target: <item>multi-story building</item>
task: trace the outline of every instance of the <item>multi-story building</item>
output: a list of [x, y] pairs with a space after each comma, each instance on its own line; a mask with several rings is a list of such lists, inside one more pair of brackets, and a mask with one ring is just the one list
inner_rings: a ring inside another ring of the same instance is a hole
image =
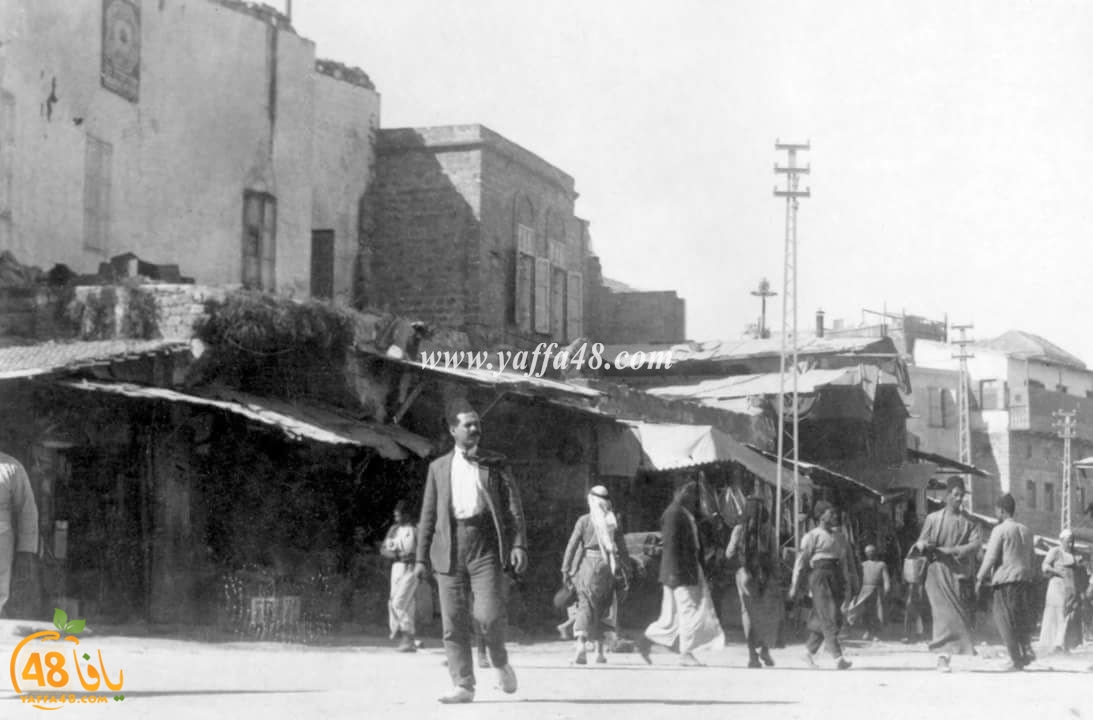
[[[1060, 410], [1077, 412], [1071, 459], [1075, 460], [1093, 454], [1093, 413], [1081, 400], [1093, 396], [1093, 374], [1080, 359], [1041, 337], [1024, 331], [1010, 331], [995, 339], [970, 346], [968, 365], [972, 463], [995, 476], [988, 481], [980, 480], [973, 485], [974, 511], [990, 514], [995, 498], [1009, 491], [1018, 502], [1018, 514], [1035, 532], [1049, 537], [1057, 535], [1061, 525], [1063, 444], [1053, 413]], [[913, 408], [907, 429], [918, 438], [919, 449], [957, 457], [959, 447], [956, 399], [959, 377], [954, 345], [921, 340], [915, 345], [912, 383], [915, 388]], [[1075, 470], [1072, 480], [1072, 522], [1076, 525], [1086, 522], [1081, 513], [1093, 496], [1093, 483]]]
[[571, 340], [584, 334], [585, 261], [588, 244], [588, 224], [574, 215], [576, 193], [573, 178], [527, 150], [480, 125], [385, 129], [379, 132], [375, 194], [376, 224], [363, 243], [367, 259], [365, 293], [367, 302], [431, 322], [461, 328], [483, 343], [517, 343]]
[[296, 33], [287, 17], [266, 6], [230, 0], [167, 2], [152, 0], [105, 0], [74, 3], [63, 0], [14, 0], [0, 4], [0, 247], [12, 251], [21, 262], [48, 267], [61, 262], [78, 273], [94, 272], [103, 260], [129, 252], [157, 264], [178, 264], [182, 273], [206, 285], [242, 285], [266, 291], [351, 300], [358, 249], [359, 210], [373, 160], [372, 136], [379, 118], [379, 96], [363, 71], [316, 59], [316, 44]]

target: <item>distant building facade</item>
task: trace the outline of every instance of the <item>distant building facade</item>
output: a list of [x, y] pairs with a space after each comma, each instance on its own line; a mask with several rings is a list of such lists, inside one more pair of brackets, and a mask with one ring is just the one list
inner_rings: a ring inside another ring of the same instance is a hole
[[304, 297], [314, 294], [350, 302], [358, 249], [359, 210], [373, 160], [372, 135], [379, 119], [379, 95], [363, 72], [316, 59], [314, 43], [297, 35], [286, 17], [265, 6], [228, 0], [165, 2], [153, 0], [103, 0], [74, 3], [63, 0], [15, 0], [0, 4], [0, 23], [5, 35], [0, 51], [0, 248], [12, 251], [22, 262], [46, 267], [62, 262], [78, 273], [94, 272], [102, 261], [129, 251], [154, 263], [179, 265], [183, 273], [206, 285], [240, 285]]
[[[995, 476], [991, 481], [975, 481], [974, 510], [989, 514], [995, 498], [1008, 491], [1017, 499], [1019, 516], [1037, 533], [1053, 538], [1061, 527], [1063, 441], [1059, 436], [1053, 413], [1058, 410], [1077, 410], [1076, 436], [1072, 441], [1072, 461], [1093, 455], [1093, 413], [1080, 400], [1093, 396], [1093, 372], [1079, 359], [1035, 334], [1012, 330], [1000, 337], [969, 347], [975, 357], [968, 360], [970, 417], [972, 433], [972, 463]], [[958, 361], [952, 358], [955, 345], [920, 340], [915, 347], [913, 375], [914, 405], [907, 429], [919, 439], [919, 449], [958, 458], [958, 419], [956, 401], [959, 380]], [[1074, 526], [1091, 524], [1081, 513], [1093, 497], [1093, 483], [1076, 469], [1072, 473], [1071, 521]]]
[[685, 300], [679, 297], [675, 291], [629, 291], [613, 292], [609, 290], [602, 295], [600, 331], [596, 337], [597, 341], [616, 344], [639, 343], [668, 344], [686, 342], [686, 333]]

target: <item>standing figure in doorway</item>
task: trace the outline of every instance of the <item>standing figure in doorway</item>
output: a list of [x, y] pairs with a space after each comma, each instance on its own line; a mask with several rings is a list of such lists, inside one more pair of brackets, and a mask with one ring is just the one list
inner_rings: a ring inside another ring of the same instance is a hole
[[416, 651], [415, 638], [415, 618], [416, 608], [415, 595], [419, 581], [413, 570], [416, 556], [416, 529], [408, 512], [404, 501], [400, 500], [396, 505], [393, 515], [395, 523], [389, 530], [381, 547], [381, 555], [392, 561], [390, 594], [388, 603], [390, 636], [392, 640], [399, 639], [398, 652], [412, 652]]

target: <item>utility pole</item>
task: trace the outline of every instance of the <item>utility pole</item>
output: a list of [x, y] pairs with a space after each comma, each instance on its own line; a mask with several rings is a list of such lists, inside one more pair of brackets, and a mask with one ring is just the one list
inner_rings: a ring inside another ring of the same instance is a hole
[[782, 143], [776, 139], [775, 150], [787, 152], [787, 166], [774, 165], [774, 173], [786, 175], [787, 185], [785, 190], [774, 189], [775, 197], [786, 197], [786, 210], [784, 256], [784, 278], [780, 364], [780, 389], [778, 410], [777, 441], [778, 462], [776, 472], [776, 504], [775, 530], [777, 540], [781, 548], [781, 535], [783, 492], [783, 461], [785, 457], [786, 360], [792, 362], [792, 383], [791, 406], [792, 411], [793, 509], [793, 550], [798, 551], [800, 536], [799, 444], [797, 298], [797, 220], [798, 198], [810, 196], [810, 189], [799, 190], [799, 174], [809, 174], [810, 166], [801, 167], [797, 166], [797, 152], [810, 150], [810, 144]]
[[766, 327], [766, 302], [768, 297], [773, 297], [778, 294], [770, 290], [770, 282], [764, 277], [759, 284], [758, 290], [751, 291], [751, 295], [756, 296], [761, 298], [761, 313], [758, 328], [758, 333], [757, 337], [761, 339], [769, 338], [769, 332]]
[[[972, 465], [972, 458], [970, 432], [970, 416], [968, 390], [970, 383], [967, 360], [975, 356], [967, 351], [967, 347], [972, 341], [966, 337], [966, 331], [975, 327], [969, 323], [968, 325], [952, 325], [951, 329], [959, 331], [961, 337], [954, 341], [960, 348], [960, 352], [951, 356], [959, 361], [959, 375], [957, 396], [958, 414], [958, 431], [959, 461], [966, 465]], [[964, 474], [964, 480], [967, 491], [965, 497], [965, 507], [970, 512], [974, 512], [974, 501], [970, 476]]]
[[1056, 419], [1053, 424], [1063, 441], [1063, 465], [1062, 488], [1061, 517], [1061, 530], [1068, 530], [1071, 526], [1071, 506], [1072, 484], [1071, 441], [1075, 435], [1076, 411], [1069, 411], [1057, 410], [1052, 414]]

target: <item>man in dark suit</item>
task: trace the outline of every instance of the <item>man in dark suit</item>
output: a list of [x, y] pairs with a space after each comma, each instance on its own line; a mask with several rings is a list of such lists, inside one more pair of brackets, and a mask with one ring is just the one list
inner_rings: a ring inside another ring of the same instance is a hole
[[527, 567], [526, 530], [520, 496], [512, 476], [495, 461], [479, 457], [480, 423], [477, 413], [465, 399], [451, 403], [445, 416], [456, 447], [429, 466], [419, 527], [415, 574], [424, 579], [430, 570], [437, 574], [445, 648], [453, 689], [438, 699], [443, 703], [468, 703], [474, 699], [475, 679], [472, 658], [472, 616], [485, 637], [491, 663], [497, 670], [502, 691], [514, 694], [518, 683], [505, 649], [505, 618], [502, 586], [504, 570], [511, 569], [521, 575]]

